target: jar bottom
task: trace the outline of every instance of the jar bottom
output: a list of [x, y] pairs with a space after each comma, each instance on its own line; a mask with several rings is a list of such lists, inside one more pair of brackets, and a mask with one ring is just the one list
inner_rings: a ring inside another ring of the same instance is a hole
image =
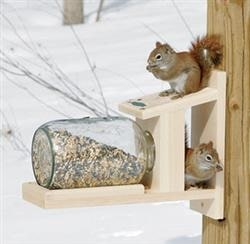
[[33, 170], [36, 180], [38, 184], [44, 187], [49, 187], [52, 178], [53, 170], [53, 158], [52, 145], [48, 136], [46, 132], [42, 129], [38, 129], [35, 133], [32, 144], [32, 162]]

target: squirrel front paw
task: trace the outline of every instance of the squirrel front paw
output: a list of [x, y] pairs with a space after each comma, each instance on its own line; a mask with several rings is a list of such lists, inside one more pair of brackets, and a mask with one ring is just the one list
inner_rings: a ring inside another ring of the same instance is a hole
[[185, 183], [185, 190], [189, 190], [195, 188], [195, 185], [191, 184]]
[[207, 181], [203, 181], [195, 184], [198, 186], [196, 187], [204, 189], [209, 189], [209, 183]]
[[184, 92], [179, 92], [181, 93], [178, 93], [174, 96], [170, 98], [173, 100], [175, 100], [179, 98], [183, 98], [184, 94], [185, 96]]
[[161, 97], [168, 96], [175, 93], [175, 91], [171, 89], [169, 89], [164, 91], [163, 91], [159, 93], [160, 98]]

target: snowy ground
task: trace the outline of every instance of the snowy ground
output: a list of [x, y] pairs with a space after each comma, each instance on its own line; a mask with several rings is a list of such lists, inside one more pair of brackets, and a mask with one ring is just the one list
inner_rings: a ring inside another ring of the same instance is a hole
[[[6, 139], [6, 121], [2, 116], [1, 129], [1, 191], [2, 207], [1, 215], [2, 223], [1, 244], [78, 244], [83, 243], [92, 244], [96, 243], [125, 244], [200, 244], [201, 216], [188, 208], [188, 203], [184, 202], [128, 205], [56, 210], [43, 210], [22, 200], [20, 191], [22, 182], [34, 180], [28, 153], [19, 150]], [[92, 62], [96, 67], [96, 71], [101, 83], [108, 106], [116, 110], [119, 103], [124, 100], [161, 90], [165, 85], [145, 70], [147, 57], [156, 40], [166, 40], [177, 50], [187, 49], [192, 38], [172, 2], [167, 0], [106, 0], [101, 23], [94, 22], [98, 0], [86, 0], [86, 25], [75, 26], [75, 30], [85, 47]], [[98, 87], [90, 71], [85, 58], [70, 28], [62, 26], [60, 12], [54, 0], [3, 0], [0, 5], [1, 11], [15, 26], [16, 30], [30, 45], [32, 43], [48, 54], [53, 61], [84, 91], [102, 102]], [[91, 114], [79, 106], [68, 102], [57, 94], [39, 86], [21, 76], [9, 76], [16, 84], [10, 82], [1, 73], [1, 110], [6, 117], [14, 133], [19, 132], [26, 147], [30, 148], [32, 136], [36, 128], [46, 121], [67, 117], [82, 117]], [[13, 32], [13, 28], [1, 17], [1, 47], [16, 59], [20, 60], [24, 58], [27, 65], [52, 83], [54, 78], [45, 72], [35, 57], [26, 50]], [[205, 33], [206, 19], [206, 0], [181, 0], [176, 3], [195, 36]], [[52, 110], [49, 106], [55, 108], [58, 112]], [[25, 90], [17, 86], [27, 87]]]

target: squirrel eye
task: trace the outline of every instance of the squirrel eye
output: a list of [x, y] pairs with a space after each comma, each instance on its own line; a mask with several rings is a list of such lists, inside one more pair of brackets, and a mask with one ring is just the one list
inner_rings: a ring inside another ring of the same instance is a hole
[[206, 161], [211, 161], [212, 160], [212, 156], [208, 154], [205, 156]]
[[157, 54], [155, 58], [158, 60], [161, 60], [162, 58], [163, 57], [159, 54]]

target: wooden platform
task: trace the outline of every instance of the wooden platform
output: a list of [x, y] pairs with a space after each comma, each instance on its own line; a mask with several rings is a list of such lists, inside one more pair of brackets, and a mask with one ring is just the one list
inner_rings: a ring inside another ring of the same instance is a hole
[[48, 209], [53, 208], [67, 208], [89, 206], [107, 205], [126, 204], [130, 204], [152, 202], [177, 201], [181, 200], [208, 199], [213, 199], [215, 196], [215, 189], [201, 190], [192, 190], [181, 192], [170, 192], [166, 193], [162, 192], [155, 192], [144, 190], [144, 186], [140, 184], [134, 185], [98, 187], [90, 188], [85, 188], [57, 190], [49, 190], [40, 186], [34, 182], [26, 182], [28, 183], [23, 183], [22, 188], [23, 199], [40, 207]]

